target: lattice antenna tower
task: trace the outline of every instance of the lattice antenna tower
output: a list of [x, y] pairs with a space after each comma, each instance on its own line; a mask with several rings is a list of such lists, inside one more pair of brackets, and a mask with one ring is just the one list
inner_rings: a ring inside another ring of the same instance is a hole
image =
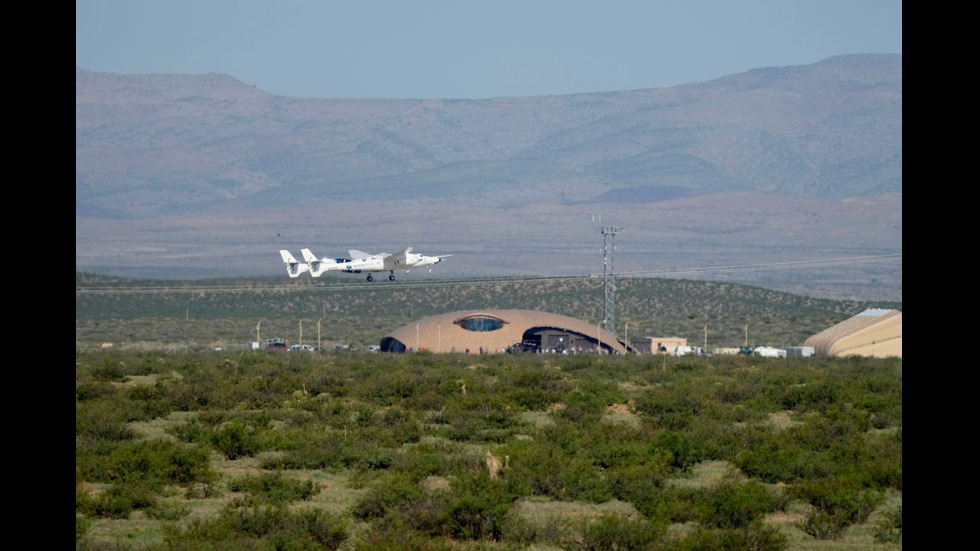
[[603, 315], [602, 328], [615, 334], [616, 301], [615, 296], [616, 287], [614, 267], [615, 235], [624, 228], [620, 227], [599, 225], [596, 229], [603, 237]]

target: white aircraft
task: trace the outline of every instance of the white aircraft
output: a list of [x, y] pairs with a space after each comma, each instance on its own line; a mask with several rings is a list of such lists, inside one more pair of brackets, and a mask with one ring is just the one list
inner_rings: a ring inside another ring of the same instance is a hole
[[315, 278], [320, 277], [324, 272], [333, 271], [348, 273], [367, 273], [367, 281], [374, 281], [372, 273], [389, 271], [389, 280], [395, 280], [395, 269], [403, 269], [408, 273], [411, 268], [428, 266], [431, 274], [431, 267], [452, 255], [430, 256], [413, 253], [411, 247], [401, 252], [393, 254], [387, 253], [371, 254], [356, 250], [348, 251], [351, 258], [318, 259], [308, 248], [300, 250], [306, 263], [296, 261], [287, 250], [279, 251], [287, 268], [287, 274], [294, 278], [307, 271]]

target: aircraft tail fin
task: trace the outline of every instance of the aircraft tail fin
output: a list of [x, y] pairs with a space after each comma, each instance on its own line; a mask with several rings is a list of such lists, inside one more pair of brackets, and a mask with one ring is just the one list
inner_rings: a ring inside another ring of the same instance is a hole
[[286, 267], [288, 276], [295, 279], [303, 272], [309, 271], [309, 267], [307, 264], [297, 261], [288, 250], [280, 250], [280, 253], [282, 260]]
[[322, 261], [315, 256], [310, 249], [305, 248], [301, 250], [301, 252], [308, 266], [312, 277], [319, 277], [326, 268]]

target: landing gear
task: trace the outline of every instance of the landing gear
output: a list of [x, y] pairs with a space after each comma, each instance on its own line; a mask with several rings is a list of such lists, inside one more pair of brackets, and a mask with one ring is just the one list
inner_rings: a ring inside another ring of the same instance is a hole
[[367, 281], [369, 282], [373, 282], [374, 280], [373, 276], [369, 274], [367, 277]]
[[390, 281], [394, 281], [395, 279], [394, 271], [392, 270], [388, 278]]

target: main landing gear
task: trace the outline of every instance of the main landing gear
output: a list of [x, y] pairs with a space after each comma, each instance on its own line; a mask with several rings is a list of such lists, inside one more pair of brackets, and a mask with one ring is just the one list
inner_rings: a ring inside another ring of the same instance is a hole
[[[394, 271], [393, 269], [388, 277], [389, 281], [394, 281], [395, 279]], [[370, 273], [366, 278], [368, 282], [373, 282], [374, 280], [373, 276]]]

